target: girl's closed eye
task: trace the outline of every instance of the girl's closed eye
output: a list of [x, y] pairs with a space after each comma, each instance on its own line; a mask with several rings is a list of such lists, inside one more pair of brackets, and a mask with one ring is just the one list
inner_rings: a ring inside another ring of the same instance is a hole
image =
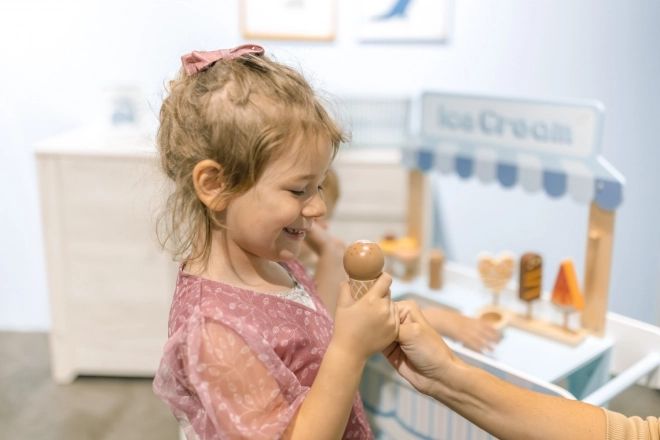
[[[305, 190], [294, 190], [290, 189], [289, 191], [296, 196], [301, 196], [305, 195]], [[319, 185], [317, 188], [319, 192], [322, 192], [323, 190], [323, 185]]]

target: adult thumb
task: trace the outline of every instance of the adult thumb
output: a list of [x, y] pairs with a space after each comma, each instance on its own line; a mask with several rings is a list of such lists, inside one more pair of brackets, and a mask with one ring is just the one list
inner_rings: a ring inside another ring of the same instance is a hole
[[400, 324], [398, 334], [396, 340], [398, 342], [403, 346], [415, 345], [417, 343], [424, 342], [424, 334], [422, 326], [418, 323], [412, 322], [410, 320], [406, 320]]

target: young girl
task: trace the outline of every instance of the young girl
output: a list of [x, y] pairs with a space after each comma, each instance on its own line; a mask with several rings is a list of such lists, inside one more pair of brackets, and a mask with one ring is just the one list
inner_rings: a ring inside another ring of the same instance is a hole
[[158, 146], [163, 170], [173, 182], [165, 223], [166, 240], [182, 260], [169, 318], [169, 337], [154, 385], [155, 392], [170, 406], [189, 439], [366, 439], [372, 437], [357, 389], [367, 359], [390, 344], [396, 338], [399, 323], [396, 309], [389, 296], [390, 276], [382, 275], [367, 294], [357, 302], [352, 301], [347, 283], [338, 283], [343, 277], [342, 252], [325, 234], [309, 234], [318, 238], [311, 246], [320, 254], [314, 281], [296, 260], [303, 238], [326, 212], [321, 184], [344, 135], [298, 72], [265, 57], [261, 46], [247, 45], [229, 50], [197, 52], [182, 57], [183, 68], [169, 86], [169, 94], [161, 106]]

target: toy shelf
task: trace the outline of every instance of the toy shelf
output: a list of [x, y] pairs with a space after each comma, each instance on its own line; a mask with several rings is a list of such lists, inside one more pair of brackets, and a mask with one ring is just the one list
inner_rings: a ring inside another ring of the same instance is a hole
[[[512, 327], [508, 327], [503, 330], [502, 338], [492, 353], [484, 353], [484, 355], [519, 371], [541, 380], [556, 384], [565, 379], [568, 381], [569, 390], [578, 400], [603, 385], [608, 380], [609, 356], [615, 341], [608, 337], [587, 336], [578, 347], [573, 347]], [[484, 289], [475, 271], [469, 268], [453, 263], [446, 263], [443, 274], [445, 281], [441, 290], [429, 289], [427, 277], [418, 277], [408, 283], [395, 279], [391, 287], [393, 300], [412, 299], [418, 302], [421, 307], [430, 306], [440, 306], [456, 310], [467, 316], [475, 316], [480, 309], [492, 302], [492, 295]], [[535, 315], [553, 321], [561, 319], [548, 300], [539, 300], [535, 305]], [[603, 364], [599, 367], [595, 365], [589, 375], [592, 379], [589, 387], [570, 386], [576, 381], [571, 375], [593, 363]], [[523, 310], [524, 304], [518, 300], [511, 287], [502, 293], [500, 303], [503, 308]]]

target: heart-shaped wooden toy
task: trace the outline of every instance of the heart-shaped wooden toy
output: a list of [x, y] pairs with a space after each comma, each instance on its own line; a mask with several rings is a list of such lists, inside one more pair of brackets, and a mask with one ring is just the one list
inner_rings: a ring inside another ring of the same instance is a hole
[[515, 265], [515, 256], [506, 250], [495, 257], [489, 253], [485, 252], [480, 253], [477, 257], [477, 266], [480, 277], [485, 286], [494, 293], [498, 293], [503, 290], [512, 277]]

